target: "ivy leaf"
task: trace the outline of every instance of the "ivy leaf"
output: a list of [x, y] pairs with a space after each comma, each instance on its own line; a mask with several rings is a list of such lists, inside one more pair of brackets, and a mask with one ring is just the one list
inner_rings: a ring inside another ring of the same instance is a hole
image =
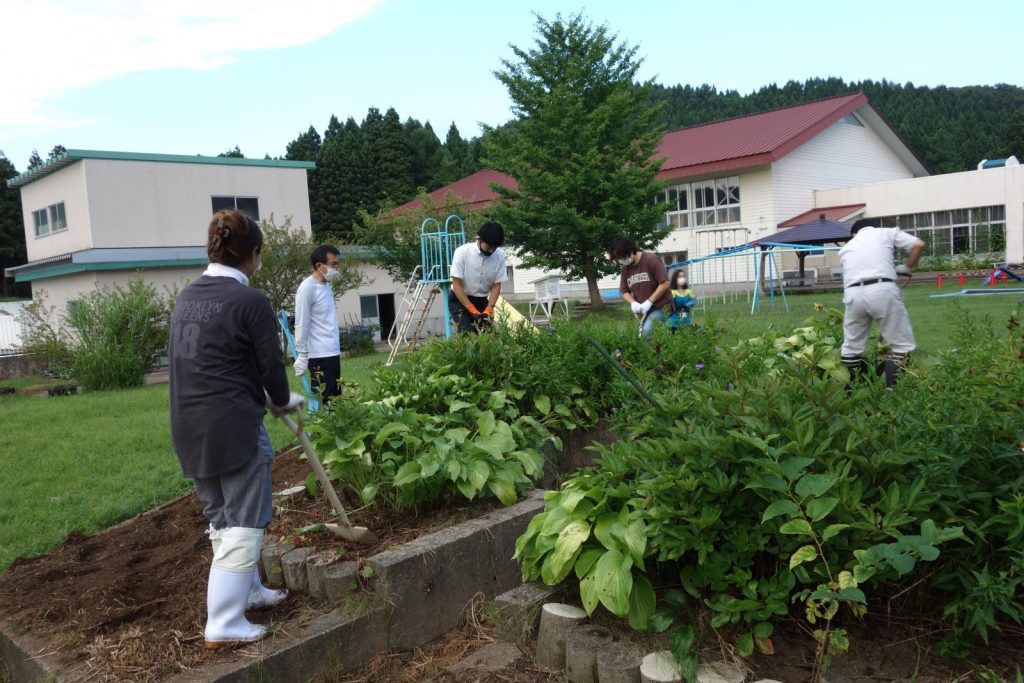
[[816, 498], [810, 501], [807, 505], [807, 515], [814, 521], [819, 521], [829, 514], [835, 508], [839, 501], [837, 497], [825, 497], [823, 498]]
[[762, 523], [766, 522], [774, 518], [784, 514], [793, 517], [799, 514], [799, 507], [793, 501], [786, 499], [781, 499], [770, 504], [763, 514], [762, 519]]
[[818, 557], [817, 549], [812, 545], [804, 545], [792, 554], [789, 563], [789, 568], [792, 569], [804, 562], [812, 561]]
[[805, 474], [797, 483], [795, 489], [797, 495], [801, 497], [811, 496], [818, 497], [824, 495], [837, 481], [837, 477], [832, 474]]
[[645, 630], [654, 611], [656, 600], [654, 589], [645, 575], [641, 574], [633, 577], [633, 584], [629, 599], [628, 623], [635, 629], [639, 631]]
[[811, 535], [812, 531], [810, 523], [803, 519], [791, 519], [779, 528], [780, 533], [791, 535]]

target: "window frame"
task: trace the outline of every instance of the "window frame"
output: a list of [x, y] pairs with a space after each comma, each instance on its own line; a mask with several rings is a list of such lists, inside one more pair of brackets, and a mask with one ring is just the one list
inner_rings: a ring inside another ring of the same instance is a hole
[[[259, 196], [251, 195], [210, 195], [212, 214], [222, 210], [231, 210], [243, 212], [258, 223], [261, 221], [262, 213]], [[252, 216], [247, 210], [238, 208], [238, 199], [247, 200], [253, 200], [256, 204], [256, 216]], [[231, 200], [231, 208], [217, 208], [217, 200]]]

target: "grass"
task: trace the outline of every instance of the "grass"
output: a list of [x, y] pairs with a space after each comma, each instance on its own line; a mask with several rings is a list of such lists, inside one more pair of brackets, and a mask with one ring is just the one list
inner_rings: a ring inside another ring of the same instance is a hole
[[[192, 489], [189, 481], [183, 478], [171, 445], [168, 418], [168, 388], [166, 384], [61, 397], [37, 396], [34, 388], [44, 391], [49, 380], [39, 377], [5, 381], [1, 385], [18, 387], [20, 393], [0, 398], [0, 482], [0, 571], [17, 556], [44, 553], [75, 529], [88, 535], [170, 500]], [[383, 353], [341, 361], [344, 378], [359, 383], [369, 381], [372, 367], [387, 357]], [[295, 441], [281, 422], [268, 416], [265, 422], [276, 449]]]

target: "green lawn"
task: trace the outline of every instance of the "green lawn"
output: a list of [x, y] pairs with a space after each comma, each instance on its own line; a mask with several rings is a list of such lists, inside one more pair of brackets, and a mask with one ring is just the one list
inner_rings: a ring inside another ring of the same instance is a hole
[[[92, 533], [174, 498], [192, 487], [182, 476], [171, 446], [168, 419], [168, 387], [164, 384], [125, 390], [98, 392], [60, 397], [40, 396], [33, 392], [0, 397], [0, 503], [0, 571], [16, 557], [43, 553], [73, 530]], [[383, 353], [342, 361], [342, 375], [358, 384], [369, 380], [372, 367], [386, 358]], [[276, 449], [294, 441], [281, 422], [267, 416], [266, 424]], [[25, 378], [2, 383], [21, 389], [40, 388], [45, 391], [45, 378]]]

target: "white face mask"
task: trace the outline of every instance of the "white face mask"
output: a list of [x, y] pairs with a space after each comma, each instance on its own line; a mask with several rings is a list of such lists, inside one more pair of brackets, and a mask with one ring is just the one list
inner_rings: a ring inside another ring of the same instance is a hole
[[677, 288], [682, 289], [686, 288], [687, 284], [687, 279], [685, 278], [681, 278], [677, 279]]
[[618, 263], [623, 267], [631, 265], [633, 262], [633, 257], [626, 257], [628, 258], [623, 258], [618, 260]]
[[327, 267], [324, 277], [327, 282], [331, 282], [337, 279], [340, 275], [339, 271], [335, 268], [331, 267]]
[[262, 262], [261, 255], [257, 252], [256, 256], [254, 272], [256, 272], [260, 271], [262, 266]]

